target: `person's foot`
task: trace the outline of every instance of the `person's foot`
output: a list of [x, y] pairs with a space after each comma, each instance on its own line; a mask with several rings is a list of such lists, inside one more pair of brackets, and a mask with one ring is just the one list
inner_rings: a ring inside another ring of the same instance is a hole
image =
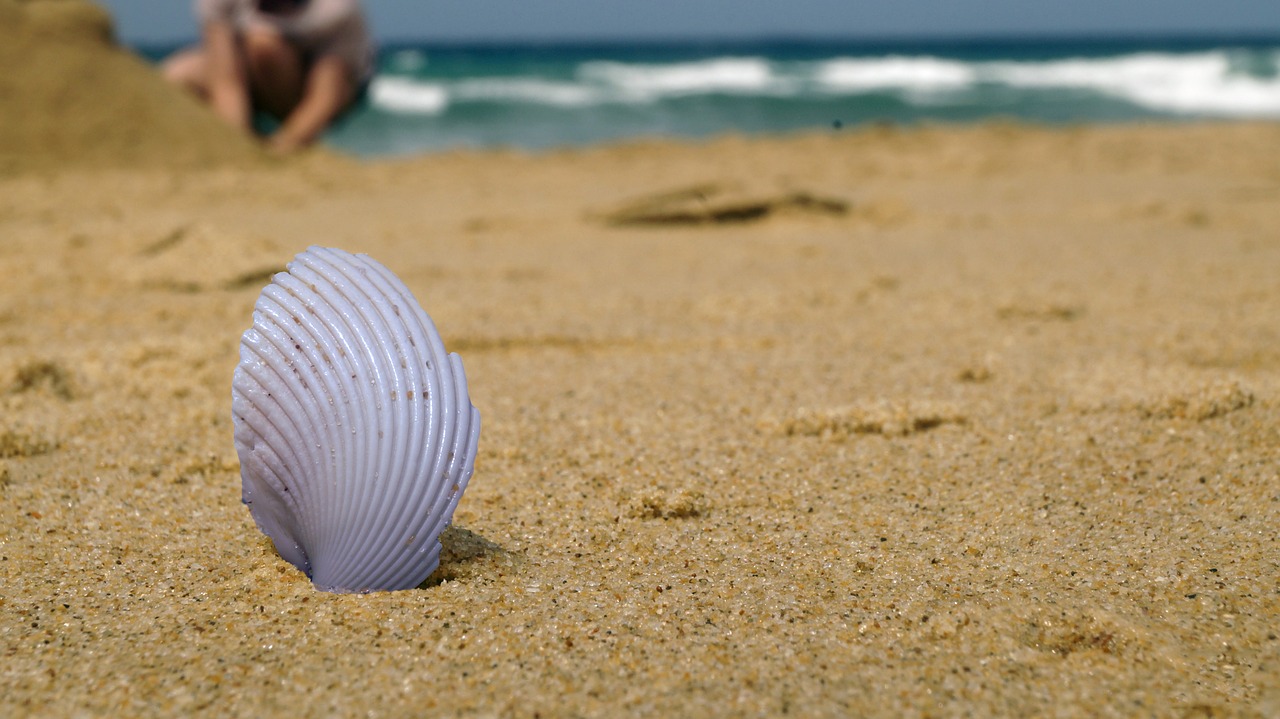
[[277, 133], [269, 137], [265, 138], [265, 147], [268, 153], [275, 156], [285, 156], [295, 154], [306, 146], [280, 133]]

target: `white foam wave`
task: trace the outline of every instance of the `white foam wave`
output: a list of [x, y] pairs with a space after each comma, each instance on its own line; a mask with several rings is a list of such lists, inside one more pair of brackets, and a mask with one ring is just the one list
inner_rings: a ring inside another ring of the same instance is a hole
[[[1072, 59], [1041, 62], [1016, 61], [971, 63], [928, 57], [842, 58], [818, 63], [812, 75], [816, 86], [829, 93], [851, 94], [891, 90], [921, 99], [936, 98], [939, 91], [964, 89], [982, 85], [1027, 90], [1077, 89], [1112, 96], [1158, 112], [1243, 117], [1280, 117], [1280, 77], [1245, 73], [1234, 67], [1227, 51], [1186, 54], [1141, 53], [1117, 57]], [[1272, 63], [1280, 66], [1280, 55]]]
[[598, 94], [591, 88], [573, 84], [532, 79], [510, 78], [480, 78], [445, 84], [420, 81], [394, 75], [376, 77], [370, 88], [370, 100], [377, 108], [394, 113], [438, 116], [454, 104], [469, 102], [514, 103], [538, 104], [565, 107], [582, 107], [599, 102]]
[[1223, 51], [1179, 55], [1146, 53], [1116, 58], [1096, 59], [1078, 59], [1039, 63], [989, 63], [982, 73], [991, 81], [1021, 88], [1073, 88], [1098, 91], [1130, 101], [1153, 110], [1189, 114], [1208, 114], [1245, 117], [1280, 116], [1280, 77], [1263, 77], [1234, 71], [1229, 55]]
[[888, 57], [863, 59], [851, 58], [840, 58], [818, 64], [814, 78], [820, 87], [829, 92], [862, 92], [887, 89], [932, 90], [961, 88], [972, 84], [976, 77], [975, 69], [966, 63], [929, 57]]
[[664, 64], [636, 64], [602, 61], [584, 63], [578, 70], [578, 80], [608, 88], [617, 97], [634, 100], [647, 100], [665, 97], [705, 94], [770, 94], [786, 90], [785, 81], [775, 75], [769, 62], [758, 58], [737, 58], [727, 57], [695, 62]]
[[594, 61], [581, 64], [570, 80], [531, 76], [463, 78], [455, 81], [414, 79], [398, 72], [397, 63], [414, 63], [413, 58], [393, 58], [392, 74], [376, 77], [369, 94], [374, 105], [388, 112], [439, 115], [455, 104], [476, 102], [544, 105], [565, 108], [581, 108], [599, 105], [644, 103], [706, 95], [819, 98], [894, 91], [916, 104], [947, 104], [954, 93], [999, 88], [1024, 91], [1076, 90], [1117, 98], [1157, 112], [1234, 117], [1280, 117], [1280, 55], [1261, 57], [1264, 66], [1269, 58], [1272, 70], [1237, 68], [1229, 51], [1178, 54], [1144, 53], [1121, 56], [1040, 61], [1002, 61], [970, 62], [925, 56], [845, 57], [813, 62], [775, 62], [753, 57], [720, 57], [703, 61], [654, 64]]
[[441, 115], [449, 105], [448, 91], [440, 84], [417, 82], [404, 77], [392, 76], [377, 76], [369, 87], [369, 98], [371, 103], [382, 110], [398, 114]]
[[563, 107], [578, 107], [596, 104], [600, 99], [599, 94], [591, 88], [579, 84], [535, 79], [513, 78], [484, 78], [461, 82], [450, 88], [450, 96], [458, 100], [516, 102], [553, 105]]

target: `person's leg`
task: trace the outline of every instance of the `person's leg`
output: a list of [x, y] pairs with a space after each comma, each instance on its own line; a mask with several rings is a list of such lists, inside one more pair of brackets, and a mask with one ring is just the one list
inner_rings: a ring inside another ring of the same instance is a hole
[[208, 100], [208, 75], [207, 58], [202, 48], [197, 46], [178, 51], [168, 57], [162, 62], [161, 71], [164, 78], [170, 82], [192, 93], [202, 100]]
[[269, 145], [274, 152], [286, 153], [307, 146], [316, 140], [333, 120], [351, 105], [356, 96], [358, 87], [345, 63], [337, 56], [322, 56], [307, 71], [302, 98], [295, 108], [287, 117], [279, 130], [271, 139]]
[[298, 105], [303, 95], [306, 72], [306, 63], [302, 53], [277, 33], [269, 30], [256, 28], [245, 32], [242, 37], [242, 45], [253, 106], [281, 120], [285, 119]]
[[161, 74], [166, 80], [192, 93], [201, 100], [209, 104], [217, 115], [234, 126], [243, 130], [250, 130], [251, 111], [241, 47], [234, 27], [225, 22], [208, 22], [202, 29], [201, 44], [175, 53], [164, 60], [161, 66]]

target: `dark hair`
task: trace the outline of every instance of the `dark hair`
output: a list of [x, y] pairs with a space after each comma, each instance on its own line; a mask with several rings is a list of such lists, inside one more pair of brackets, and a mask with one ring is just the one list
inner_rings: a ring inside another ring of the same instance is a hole
[[284, 14], [299, 10], [303, 8], [308, 4], [309, 0], [256, 0], [258, 9], [263, 13], [272, 14]]

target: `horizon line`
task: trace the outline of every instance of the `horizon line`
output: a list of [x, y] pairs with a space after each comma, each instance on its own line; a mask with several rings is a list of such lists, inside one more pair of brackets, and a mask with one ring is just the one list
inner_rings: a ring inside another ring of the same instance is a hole
[[[697, 45], [720, 46], [774, 44], [814, 45], [839, 44], [870, 46], [909, 43], [925, 45], [954, 45], [1048, 43], [1207, 43], [1226, 42], [1250, 44], [1280, 43], [1280, 28], [1274, 29], [1151, 31], [1037, 31], [1031, 32], [997, 31], [978, 33], [881, 33], [858, 35], [831, 35], [796, 33], [771, 33], [728, 35], [689, 35], [611, 36], [591, 35], [554, 37], [488, 36], [432, 37], [392, 36], [374, 37], [380, 47], [396, 47], [409, 45], [451, 47], [553, 47], [632, 46]], [[196, 35], [166, 39], [118, 37], [120, 44], [133, 47], [179, 46], [196, 42]]]

